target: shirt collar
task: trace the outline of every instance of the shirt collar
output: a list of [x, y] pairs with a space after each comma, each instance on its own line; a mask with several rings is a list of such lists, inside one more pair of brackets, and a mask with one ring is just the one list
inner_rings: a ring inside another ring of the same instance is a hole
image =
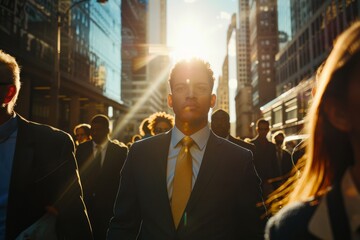
[[96, 149], [97, 146], [100, 145], [102, 150], [106, 149], [109, 141], [107, 140], [101, 144], [97, 144], [93, 141], [92, 140], [93, 145], [93, 149]]
[[342, 179], [341, 186], [344, 202], [345, 208], [348, 215], [349, 222], [351, 229], [352, 232], [355, 232], [360, 226], [360, 194], [355, 185], [352, 178], [350, 171], [350, 169], [348, 169], [345, 173], [343, 178]]
[[[206, 126], [190, 136], [194, 141], [200, 150], [203, 150], [206, 145], [207, 142], [210, 135], [210, 129], [208, 125], [206, 125]], [[171, 138], [171, 145], [174, 149], [178, 144], [185, 136], [176, 126], [173, 127]]]
[[3, 139], [8, 138], [15, 130], [16, 132], [17, 126], [17, 121], [16, 114], [14, 114], [10, 119], [1, 125], [0, 126], [0, 140]]

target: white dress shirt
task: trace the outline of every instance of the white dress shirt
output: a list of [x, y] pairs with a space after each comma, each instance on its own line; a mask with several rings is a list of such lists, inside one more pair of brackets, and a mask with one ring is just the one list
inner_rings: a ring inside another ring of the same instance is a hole
[[[208, 126], [207, 126], [195, 133], [190, 136], [195, 143], [191, 146], [190, 151], [192, 158], [192, 169], [193, 173], [192, 180], [192, 187], [193, 187], [197, 178], [199, 172], [203, 157], [210, 134], [210, 130]], [[168, 195], [171, 202], [175, 169], [177, 157], [179, 153], [182, 146], [178, 143], [186, 136], [175, 126], [172, 131], [171, 139], [169, 149], [167, 164], [167, 185]]]
[[[100, 145], [101, 147], [101, 167], [103, 166], [106, 152], [108, 145], [108, 140], [104, 142], [104, 143]], [[94, 159], [95, 157], [98, 153], [97, 154], [98, 148], [98, 144], [96, 144], [93, 140], [93, 149]]]

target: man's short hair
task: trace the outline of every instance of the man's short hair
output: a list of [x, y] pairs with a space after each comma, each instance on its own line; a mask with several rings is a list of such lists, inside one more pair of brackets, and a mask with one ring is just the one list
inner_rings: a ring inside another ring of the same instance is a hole
[[91, 124], [100, 124], [106, 127], [107, 128], [109, 128], [109, 122], [110, 122], [109, 118], [105, 115], [101, 114], [98, 114], [94, 116], [91, 120]]
[[91, 127], [90, 125], [85, 123], [81, 123], [81, 124], [76, 125], [73, 132], [74, 132], [74, 135], [76, 135], [76, 131], [79, 129], [83, 129], [86, 135], [90, 136], [91, 134]]
[[213, 88], [215, 79], [213, 75], [214, 74], [209, 63], [199, 58], [192, 58], [190, 59], [184, 59], [176, 63], [172, 70], [170, 74], [169, 81], [170, 88], [172, 87], [171, 83], [175, 77], [175, 76], [179, 74], [179, 72], [186, 71], [191, 72], [195, 70], [204, 70], [207, 74], [209, 83], [211, 87], [211, 91]]
[[216, 115], [220, 114], [224, 116], [225, 116], [226, 120], [229, 122], [230, 122], [230, 118], [229, 114], [224, 110], [222, 109], [218, 109], [212, 113], [211, 117], [211, 121], [213, 121], [213, 119]]
[[270, 125], [269, 121], [266, 120], [262, 118], [260, 119], [258, 119], [256, 123], [256, 127], [257, 127], [261, 124], [266, 124], [269, 128], [270, 126]]
[[15, 58], [12, 56], [0, 50], [0, 74], [1, 82], [4, 83], [14, 84], [16, 88], [16, 93], [10, 103], [8, 104], [11, 111], [12, 111], [17, 99], [20, 88], [20, 68]]

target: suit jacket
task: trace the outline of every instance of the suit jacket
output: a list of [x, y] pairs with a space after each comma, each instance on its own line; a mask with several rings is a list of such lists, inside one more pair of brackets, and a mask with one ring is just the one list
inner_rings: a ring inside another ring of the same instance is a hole
[[255, 153], [255, 145], [253, 143], [249, 143], [244, 141], [240, 139], [234, 138], [233, 136], [229, 135], [228, 140], [233, 143], [250, 150], [254, 155]]
[[279, 176], [283, 176], [287, 174], [291, 171], [294, 166], [292, 161], [291, 154], [288, 150], [284, 149], [280, 149], [282, 153], [281, 154], [280, 165], [280, 167], [278, 162], [278, 171], [277, 175]]
[[80, 174], [83, 184], [85, 202], [88, 208], [89, 217], [93, 227], [94, 239], [105, 239], [108, 226], [113, 213], [113, 208], [120, 178], [120, 171], [126, 158], [128, 150], [126, 146], [122, 146], [114, 141], [109, 141], [105, 155], [103, 164], [101, 168], [97, 165], [91, 164], [93, 161], [93, 141], [88, 141], [79, 145], [76, 151], [76, 157], [78, 161], [80, 170]]
[[335, 185], [332, 190], [320, 199], [313, 200], [306, 202], [302, 202], [291, 204], [285, 207], [277, 214], [268, 221], [266, 228], [265, 238], [266, 240], [287, 239], [302, 240], [325, 239], [332, 239], [336, 240], [351, 239], [350, 226], [344, 204], [340, 185]]
[[69, 134], [49, 126], [43, 125], [28, 121], [18, 115], [17, 117], [18, 125], [17, 139], [14, 156], [12, 173], [9, 192], [6, 223], [6, 239], [14, 239], [23, 231], [47, 213], [46, 206], [55, 206], [58, 212], [56, 223], [56, 230], [59, 239], [92, 239], [91, 231], [88, 219], [85, 210], [85, 206], [82, 197], [80, 182], [77, 176], [77, 165], [74, 156], [74, 145]]
[[177, 229], [174, 224], [167, 189], [167, 161], [171, 135], [171, 131], [134, 143], [130, 149], [129, 154], [121, 174], [121, 181], [114, 211], [115, 214], [110, 223], [107, 240], [132, 239], [154, 239], [158, 240], [185, 239], [189, 240], [194, 239], [238, 239], [242, 237], [246, 239], [262, 239], [259, 212], [255, 204], [259, 202], [261, 197], [258, 178], [256, 177], [250, 151], [235, 145], [217, 136], [211, 132], [195, 184], [185, 210], [187, 218], [183, 217]]
[[[291, 154], [288, 150], [279, 148], [281, 149], [276, 149], [277, 153], [277, 158], [277, 160], [275, 170], [275, 178], [271, 179], [268, 180], [272, 182], [274, 189], [275, 189], [282, 185], [288, 178], [291, 171], [294, 166], [292, 161]], [[281, 153], [278, 153], [278, 151], [281, 151]], [[281, 158], [282, 159], [278, 159], [280, 156]], [[281, 156], [278, 155], [279, 154], [281, 154]]]
[[256, 152], [254, 155], [254, 161], [256, 168], [257, 169], [262, 180], [266, 181], [268, 179], [273, 178], [277, 176], [277, 164], [276, 149], [275, 144], [272, 143], [268, 141], [266, 144], [261, 143], [259, 139], [257, 138], [256, 138], [251, 141], [255, 146], [256, 148]]

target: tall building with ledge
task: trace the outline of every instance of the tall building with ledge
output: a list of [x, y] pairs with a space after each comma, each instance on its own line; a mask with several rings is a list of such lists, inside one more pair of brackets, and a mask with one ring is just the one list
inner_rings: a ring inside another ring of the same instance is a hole
[[249, 0], [249, 32], [250, 36], [249, 40], [250, 44], [250, 57], [251, 67], [250, 67], [252, 91], [252, 97], [254, 120], [255, 122], [261, 115], [260, 108], [262, 105], [275, 98], [275, 90], [276, 86], [275, 77], [275, 56], [278, 51], [278, 35], [277, 12], [277, 0], [271, 0], [263, 1], [257, 0]]
[[235, 96], [236, 114], [236, 135], [242, 138], [248, 137], [252, 137], [252, 130], [251, 126], [253, 114], [252, 103], [252, 88], [251, 84], [250, 61], [250, 44], [249, 37], [250, 39], [249, 20], [249, 0], [239, 0], [238, 5], [238, 13], [236, 35], [237, 43], [236, 47], [237, 57], [237, 87]]

